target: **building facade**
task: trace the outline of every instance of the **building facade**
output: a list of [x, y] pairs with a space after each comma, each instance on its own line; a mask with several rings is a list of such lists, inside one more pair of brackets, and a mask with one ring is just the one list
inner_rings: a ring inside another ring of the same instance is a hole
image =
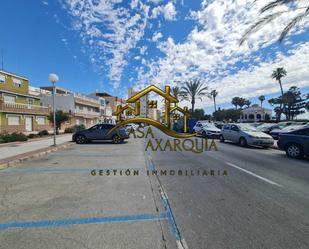
[[[143, 117], [148, 117], [149, 113], [150, 115], [148, 108], [148, 95], [146, 95], [140, 98], [140, 116]], [[128, 91], [128, 98], [129, 98], [137, 94], [139, 92], [134, 90], [133, 88], [129, 88]], [[154, 116], [156, 115], [156, 110], [153, 109], [151, 112], [151, 115]]]
[[[100, 100], [92, 98], [84, 94], [74, 92], [64, 89], [56, 87], [55, 96], [55, 110], [61, 110], [68, 113], [70, 117], [68, 121], [61, 126], [61, 130], [78, 125], [84, 125], [88, 128], [100, 122], [100, 118], [101, 114], [100, 110], [101, 104]], [[43, 104], [52, 106], [52, 87], [41, 87], [42, 94], [40, 94]]]
[[258, 105], [253, 105], [249, 107], [242, 110], [242, 114], [240, 118], [240, 122], [254, 122], [266, 120], [270, 120], [272, 116], [272, 111], [273, 110], [264, 108]]
[[24, 132], [25, 133], [37, 132], [45, 129], [50, 130], [49, 122], [47, 118], [51, 110], [47, 105], [43, 105], [39, 96], [33, 95], [29, 93], [29, 80], [25, 77], [2, 70], [0, 70], [0, 133]]

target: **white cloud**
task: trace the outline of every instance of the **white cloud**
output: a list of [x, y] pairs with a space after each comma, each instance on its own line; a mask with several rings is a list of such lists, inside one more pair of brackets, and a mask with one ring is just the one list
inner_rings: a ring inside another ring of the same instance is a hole
[[163, 5], [153, 8], [152, 13], [152, 18], [156, 18], [161, 14], [163, 15], [165, 19], [169, 21], [176, 20], [176, 18], [177, 12], [175, 7], [173, 3], [171, 1], [164, 6]]
[[[235, 0], [217, 0], [211, 2], [204, 0], [199, 11], [192, 11], [191, 16], [197, 23], [196, 27], [191, 31], [184, 42], [178, 43], [171, 38], [159, 43], [158, 48], [166, 55], [156, 60], [147, 62], [148, 70], [139, 70], [138, 81], [142, 83], [136, 87], [145, 87], [144, 83], [162, 86], [166, 84], [171, 84], [175, 80], [188, 80], [194, 78], [204, 78], [210, 86], [221, 91], [218, 101], [222, 102], [230, 102], [230, 98], [236, 95], [244, 95], [244, 97], [252, 97], [261, 94], [273, 93], [279, 91], [276, 83], [270, 79], [271, 70], [282, 64], [288, 71], [289, 75], [285, 79], [288, 85], [293, 84], [300, 87], [309, 85], [308, 63], [309, 59], [308, 50], [305, 46], [309, 43], [288, 45], [291, 49], [287, 55], [277, 53], [274, 59], [271, 54], [283, 45], [276, 44], [275, 48], [270, 49], [270, 45], [276, 43], [281, 31], [290, 20], [299, 13], [299, 10], [291, 11], [271, 22], [256, 33], [249, 37], [243, 46], [239, 46], [239, 39], [251, 24], [260, 17], [259, 9], [269, 1], [263, 0], [258, 1], [253, 6], [251, 1]], [[291, 34], [298, 34], [304, 32], [309, 23], [308, 19], [299, 26], [293, 29]], [[261, 56], [261, 49], [267, 48], [266, 52]], [[278, 10], [285, 10], [288, 8], [283, 6]]]
[[154, 42], [157, 42], [159, 39], [163, 37], [162, 33], [160, 32], [155, 32], [152, 38], [153, 43]]
[[[73, 20], [73, 26], [75, 30], [79, 32], [84, 45], [84, 51], [90, 54], [91, 61], [100, 73], [106, 72], [114, 88], [119, 87], [122, 73], [127, 63], [127, 56], [130, 50], [135, 47], [142, 38], [146, 27], [148, 17], [149, 7], [142, 3], [133, 0], [129, 9], [119, 5], [120, 0], [99, 0], [95, 1], [87, 0], [83, 1], [71, 0], [64, 0], [63, 6], [71, 16]], [[134, 7], [137, 11], [132, 11], [130, 7]]]

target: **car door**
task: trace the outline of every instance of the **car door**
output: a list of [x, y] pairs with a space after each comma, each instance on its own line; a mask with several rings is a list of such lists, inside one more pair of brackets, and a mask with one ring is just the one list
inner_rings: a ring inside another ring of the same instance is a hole
[[88, 129], [87, 135], [88, 139], [93, 140], [97, 140], [102, 138], [100, 138], [101, 136], [101, 125], [96, 125]]
[[297, 134], [297, 138], [298, 137], [296, 142], [302, 145], [303, 151], [306, 156], [309, 156], [309, 128], [305, 128], [294, 132], [292, 133]]
[[238, 126], [234, 125], [231, 125], [230, 134], [230, 140], [234, 142], [238, 142], [240, 137], [240, 128], [239, 130]]
[[101, 127], [102, 125], [101, 132], [101, 136], [103, 140], [106, 139], [110, 139], [112, 135], [113, 134], [108, 134], [108, 133], [114, 126], [115, 125], [107, 124], [102, 124]]
[[224, 139], [229, 140], [231, 139], [230, 132], [230, 125], [224, 125], [222, 128], [222, 134], [224, 138]]

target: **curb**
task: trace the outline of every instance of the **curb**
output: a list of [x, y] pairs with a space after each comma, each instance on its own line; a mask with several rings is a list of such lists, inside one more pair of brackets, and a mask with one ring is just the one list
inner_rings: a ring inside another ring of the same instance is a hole
[[66, 142], [55, 147], [51, 146], [46, 148], [41, 149], [25, 153], [15, 156], [6, 158], [2, 160], [0, 160], [0, 170], [5, 169], [9, 167], [11, 167], [17, 164], [21, 163], [30, 159], [38, 158], [46, 155], [52, 152], [59, 151], [57, 150], [65, 149], [73, 145], [75, 143], [70, 142]]

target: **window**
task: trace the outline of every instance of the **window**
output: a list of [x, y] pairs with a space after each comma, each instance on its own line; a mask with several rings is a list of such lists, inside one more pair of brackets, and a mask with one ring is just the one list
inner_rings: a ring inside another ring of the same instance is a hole
[[19, 116], [15, 116], [12, 115], [8, 116], [8, 125], [19, 125], [20, 121], [20, 117]]
[[102, 127], [102, 129], [112, 129], [114, 126], [115, 125], [107, 124], [103, 124]]
[[294, 132], [293, 133], [298, 135], [309, 136], [309, 128], [305, 128], [307, 129], [301, 129]]
[[229, 130], [230, 128], [230, 126], [228, 125], [224, 125], [223, 128], [225, 130]]
[[239, 131], [239, 129], [236, 125], [232, 125], [231, 128], [231, 130], [235, 131]]
[[36, 120], [37, 120], [37, 124], [40, 125], [45, 125], [45, 117], [37, 117]]
[[22, 84], [22, 81], [19, 79], [14, 78], [12, 79], [13, 81], [13, 86], [20, 88]]
[[30, 105], [34, 105], [34, 99], [30, 98], [28, 100], [28, 104]]
[[0, 75], [0, 83], [4, 83], [6, 78], [6, 76], [1, 74]]
[[16, 97], [14, 96], [8, 95], [4, 95], [4, 102], [11, 103], [15, 103], [16, 101]]

